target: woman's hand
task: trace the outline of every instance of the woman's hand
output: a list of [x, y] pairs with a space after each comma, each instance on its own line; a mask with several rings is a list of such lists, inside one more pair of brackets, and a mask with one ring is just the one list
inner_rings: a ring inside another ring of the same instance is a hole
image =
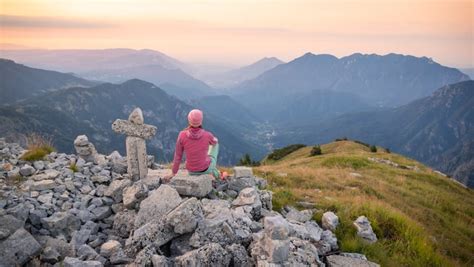
[[166, 175], [162, 180], [162, 183], [167, 183], [176, 175], [174, 174], [168, 174], [170, 175]]

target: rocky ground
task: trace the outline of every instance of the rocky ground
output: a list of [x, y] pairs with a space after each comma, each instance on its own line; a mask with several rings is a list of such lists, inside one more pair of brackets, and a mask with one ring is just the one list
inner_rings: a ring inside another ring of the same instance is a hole
[[[323, 216], [321, 226], [312, 220], [313, 210], [309, 209], [300, 211], [288, 206], [281, 213], [272, 210], [272, 191], [265, 190], [266, 181], [253, 175], [251, 168], [235, 167], [233, 176], [226, 181], [213, 181], [210, 176], [189, 176], [183, 170], [168, 184], [161, 184], [161, 177], [170, 171], [153, 162], [153, 157], [149, 157], [149, 175], [144, 179], [134, 182], [127, 175], [126, 159], [114, 152], [108, 156], [99, 155], [83, 135], [75, 143], [78, 155], [69, 155], [53, 152], [42, 161], [28, 162], [19, 159], [25, 150], [17, 144], [0, 139], [0, 266], [109, 266], [113, 265], [130, 266], [379, 266], [368, 261], [364, 255], [340, 252], [334, 231], [338, 224], [338, 217], [333, 212], [326, 212]], [[366, 217], [361, 216], [354, 223], [360, 236], [368, 242], [378, 241]]]

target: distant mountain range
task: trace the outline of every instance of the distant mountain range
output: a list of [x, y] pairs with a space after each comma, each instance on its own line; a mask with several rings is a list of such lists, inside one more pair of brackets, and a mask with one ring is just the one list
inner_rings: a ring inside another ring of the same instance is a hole
[[249, 65], [245, 66], [239, 68], [208, 76], [204, 78], [210, 85], [216, 88], [221, 89], [229, 89], [245, 81], [255, 78], [261, 74], [279, 65], [284, 63], [284, 62], [275, 57], [265, 57]]
[[[435, 89], [447, 84], [468, 80], [468, 76], [456, 69], [445, 67], [425, 57], [420, 58], [395, 54], [389, 54], [384, 56], [356, 54], [338, 59], [331, 55], [316, 55], [308, 53], [288, 63], [279, 65], [254, 79], [242, 83], [232, 89], [232, 95], [239, 101], [251, 110], [270, 120], [279, 121], [279, 114], [290, 109], [299, 103], [297, 99], [303, 96], [312, 98], [311, 93], [323, 91], [341, 93], [348, 93], [359, 97], [357, 102], [364, 101], [368, 106], [377, 107], [390, 107], [402, 105], [414, 100], [431, 94]], [[332, 111], [336, 113], [345, 111], [341, 104], [333, 103]], [[316, 118], [325, 115], [317, 112], [311, 115]], [[308, 114], [294, 114], [293, 117], [303, 117]], [[337, 98], [327, 92], [326, 97]], [[303, 106], [298, 106], [302, 111], [307, 109]], [[326, 102], [323, 98], [320, 102]]]
[[138, 50], [121, 48], [119, 49], [85, 50], [79, 49], [57, 50], [0, 50], [0, 55], [6, 58], [12, 59], [20, 63], [41, 68], [75, 73], [78, 76], [90, 80], [115, 83], [121, 83], [130, 79], [139, 79], [151, 82], [161, 87], [167, 92], [180, 98], [186, 100], [196, 97], [205, 96], [214, 94], [213, 89], [203, 82], [195, 78], [182, 70], [191, 68], [178, 60], [158, 51], [147, 49]]
[[383, 146], [397, 152], [414, 158], [451, 175], [461, 182], [473, 188], [474, 186], [474, 81], [471, 80], [445, 86], [435, 91], [431, 96], [417, 100], [400, 107], [370, 112], [347, 114], [328, 120], [324, 123], [312, 124], [290, 129], [282, 128], [276, 129], [279, 133], [275, 141], [281, 145], [292, 143], [305, 143], [309, 144], [324, 143], [339, 137], [348, 137]]
[[0, 104], [10, 103], [47, 92], [75, 86], [81, 86], [85, 87], [97, 84], [93, 82], [73, 76], [74, 75], [54, 71], [50, 71], [28, 67], [14, 62], [10, 60], [0, 58]]
[[168, 69], [174, 69], [183, 68], [185, 64], [165, 54], [158, 51], [147, 49], [138, 50], [123, 48], [116, 48], [114, 49], [55, 49], [5, 50], [0, 50], [0, 57], [11, 59], [19, 63], [40, 68], [65, 72], [73, 72], [78, 74], [95, 70], [107, 70], [127, 68], [148, 65], [159, 65]]
[[[144, 113], [145, 122], [158, 127], [158, 135], [148, 142], [149, 154], [153, 154], [161, 161], [170, 161], [174, 152], [174, 147], [178, 132], [187, 126], [187, 114], [192, 107], [174, 97], [170, 96], [161, 89], [150, 83], [134, 79], [121, 84], [112, 84], [108, 83], [89, 88], [76, 87], [49, 93], [23, 101], [19, 104], [0, 107], [0, 136], [13, 137], [30, 132], [34, 132], [53, 136], [55, 145], [61, 150], [72, 152], [74, 137], [80, 134], [87, 134], [101, 153], [109, 153], [113, 150], [118, 149], [124, 154], [124, 136], [117, 135], [111, 129], [112, 122], [118, 118], [127, 118], [129, 113], [136, 107], [141, 107]], [[245, 152], [252, 151], [262, 155], [266, 152], [262, 147], [244, 140], [237, 134], [230, 131], [210, 115], [206, 113], [205, 124], [206, 128], [212, 131], [222, 140], [220, 158], [221, 164], [234, 164]]]

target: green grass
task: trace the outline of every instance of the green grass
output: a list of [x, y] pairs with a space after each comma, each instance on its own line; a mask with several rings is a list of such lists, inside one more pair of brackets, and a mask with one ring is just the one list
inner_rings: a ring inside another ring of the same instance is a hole
[[[394, 153], [387, 153], [384, 148], [372, 153], [366, 145], [350, 141], [340, 141], [320, 146], [323, 154], [316, 157], [309, 156], [312, 147], [301, 148], [276, 161], [267, 161], [261, 166], [254, 169], [255, 173], [267, 179], [273, 193], [274, 209], [278, 210], [285, 205], [295, 205], [299, 201], [313, 202], [318, 211], [313, 218], [320, 222], [321, 214], [329, 210], [334, 211], [339, 216], [341, 224], [336, 233], [342, 251], [364, 253], [371, 260], [385, 266], [474, 266], [474, 195], [473, 191], [435, 173], [429, 168], [418, 162]], [[379, 240], [374, 244], [367, 244], [357, 236], [352, 223], [360, 214], [368, 217]], [[369, 161], [368, 157], [384, 158], [405, 166], [418, 166], [418, 171], [393, 167], [388, 165]]]
[[76, 164], [74, 163], [75, 164], [70, 164], [69, 169], [73, 171], [75, 173], [79, 171], [79, 170]]

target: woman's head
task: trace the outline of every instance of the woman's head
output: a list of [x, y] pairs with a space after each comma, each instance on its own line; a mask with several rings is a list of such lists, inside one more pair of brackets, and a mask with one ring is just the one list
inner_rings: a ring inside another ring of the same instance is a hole
[[197, 109], [194, 109], [190, 111], [188, 115], [188, 121], [190, 126], [196, 128], [201, 126], [202, 125], [203, 117], [203, 113], [201, 110]]

